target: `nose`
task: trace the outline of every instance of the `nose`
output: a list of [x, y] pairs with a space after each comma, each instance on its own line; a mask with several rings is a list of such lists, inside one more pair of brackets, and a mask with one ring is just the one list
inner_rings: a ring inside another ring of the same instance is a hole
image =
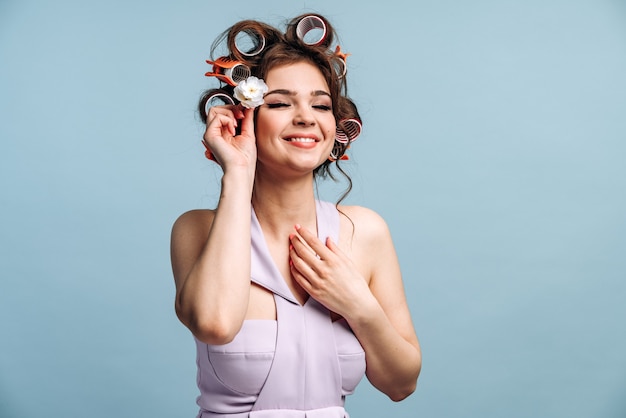
[[293, 120], [294, 125], [301, 126], [312, 126], [316, 124], [315, 119], [311, 109], [307, 106], [298, 106], [295, 114]]

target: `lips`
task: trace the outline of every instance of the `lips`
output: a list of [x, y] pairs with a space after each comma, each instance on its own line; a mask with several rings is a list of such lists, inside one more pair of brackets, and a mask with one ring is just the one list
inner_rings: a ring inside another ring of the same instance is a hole
[[289, 135], [283, 137], [284, 140], [289, 142], [306, 144], [319, 142], [321, 140], [315, 134], [311, 133], [297, 133]]
[[286, 141], [291, 142], [307, 143], [311, 143], [318, 142], [315, 138], [301, 137], [293, 137], [291, 138], [285, 138]]

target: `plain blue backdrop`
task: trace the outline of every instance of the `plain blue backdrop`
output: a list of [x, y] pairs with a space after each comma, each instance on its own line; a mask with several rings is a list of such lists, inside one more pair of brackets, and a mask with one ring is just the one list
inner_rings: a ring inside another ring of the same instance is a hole
[[[175, 217], [188, 209], [214, 206], [218, 193], [220, 170], [203, 158], [202, 126], [194, 110], [201, 91], [214, 84], [204, 76], [211, 40], [237, 20], [254, 17], [277, 25], [304, 11], [322, 12], [335, 24], [348, 59], [350, 95], [359, 106], [366, 130], [352, 148], [347, 166], [356, 184], [347, 202], [372, 207], [387, 219], [397, 246], [413, 318], [423, 349], [423, 369], [417, 391], [403, 403], [393, 403], [363, 381], [347, 405], [353, 417], [462, 418], [566, 417], [623, 418], [626, 412], [626, 2], [617, 0], [337, 1], [87, 1], [0, 0], [0, 414], [1, 418], [72, 417], [194, 417], [196, 412], [195, 355], [191, 334], [176, 320], [173, 308], [174, 287], [169, 262], [169, 232]], [[321, 196], [334, 201], [341, 186], [322, 186]]]

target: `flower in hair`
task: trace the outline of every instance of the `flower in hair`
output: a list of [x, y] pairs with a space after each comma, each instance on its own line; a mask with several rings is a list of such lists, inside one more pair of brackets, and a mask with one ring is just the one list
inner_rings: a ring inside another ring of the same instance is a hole
[[264, 103], [263, 97], [268, 90], [268, 88], [264, 81], [254, 76], [251, 76], [244, 80], [238, 83], [234, 90], [234, 97], [241, 102], [244, 107], [252, 109]]

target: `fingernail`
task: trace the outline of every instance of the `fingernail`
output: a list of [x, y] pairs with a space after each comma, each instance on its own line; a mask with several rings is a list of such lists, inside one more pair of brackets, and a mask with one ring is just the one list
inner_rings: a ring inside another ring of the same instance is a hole
[[298, 230], [301, 228], [301, 225], [297, 224], [295, 224], [295, 229]]

